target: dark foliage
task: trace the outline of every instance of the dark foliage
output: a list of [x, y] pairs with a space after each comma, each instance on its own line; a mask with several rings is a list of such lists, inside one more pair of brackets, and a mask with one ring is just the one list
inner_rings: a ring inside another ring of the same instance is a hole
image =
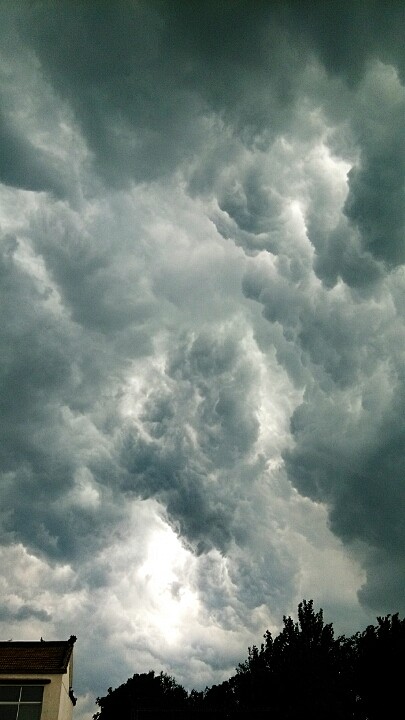
[[398, 713], [398, 709], [403, 703], [403, 667], [405, 644], [405, 619], [400, 620], [398, 614], [377, 618], [378, 626], [368, 626], [365, 631], [356, 635], [353, 642], [354, 647], [353, 680], [359, 712], [356, 717], [369, 720], [396, 717]]
[[304, 601], [298, 605], [298, 622], [294, 622], [291, 617], [284, 617], [282, 632], [275, 639], [268, 630], [260, 647], [252, 646], [245, 661], [239, 665], [234, 676], [220, 685], [215, 685], [201, 693], [193, 690], [189, 694], [168, 675], [151, 672], [134, 676], [114, 691], [110, 688], [106, 697], [96, 699], [101, 710], [94, 715], [94, 720], [146, 720], [178, 718], [227, 718], [231, 720], [260, 720], [271, 716], [272, 720], [297, 720], [307, 716], [317, 720], [383, 720], [394, 715], [394, 709], [400, 704], [401, 680], [400, 675], [405, 648], [405, 619], [400, 621], [398, 614], [377, 618], [377, 626], [371, 626], [349, 638], [342, 636], [335, 639], [332, 624], [324, 624], [322, 609], [315, 613], [312, 600]]
[[156, 676], [153, 670], [148, 673], [135, 674], [124, 684], [113, 690], [109, 687], [107, 697], [97, 698], [96, 702], [101, 709], [93, 716], [94, 720], [136, 720], [144, 717], [150, 720], [161, 717], [162, 712], [166, 718], [177, 717], [179, 712], [187, 710], [188, 693], [173, 678], [162, 672]]

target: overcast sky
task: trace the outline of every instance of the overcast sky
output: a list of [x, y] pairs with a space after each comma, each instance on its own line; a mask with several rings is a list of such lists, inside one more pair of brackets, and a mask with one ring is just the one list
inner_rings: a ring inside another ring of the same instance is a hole
[[165, 670], [188, 688], [201, 689], [228, 678], [267, 628], [277, 635], [284, 614], [295, 614], [299, 600], [312, 598], [338, 633], [353, 634], [385, 613], [405, 612], [404, 448], [405, 444], [405, 132], [405, 5], [394, 1], [267, 2], [239, 0], [0, 1], [0, 234], [1, 238], [0, 409], [0, 638], [62, 640], [75, 633], [75, 690], [79, 697], [76, 720], [88, 720], [95, 710], [94, 699], [138, 672]]

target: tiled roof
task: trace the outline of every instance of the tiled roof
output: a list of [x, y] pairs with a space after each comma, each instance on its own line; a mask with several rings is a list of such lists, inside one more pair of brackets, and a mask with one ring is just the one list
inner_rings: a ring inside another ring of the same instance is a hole
[[0, 674], [39, 674], [44, 673], [57, 674], [66, 672], [76, 638], [72, 636], [68, 641], [12, 642], [0, 642]]

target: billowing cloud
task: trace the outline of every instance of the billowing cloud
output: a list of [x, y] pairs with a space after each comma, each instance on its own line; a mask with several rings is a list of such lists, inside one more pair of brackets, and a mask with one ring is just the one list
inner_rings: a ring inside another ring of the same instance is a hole
[[1, 577], [0, 627], [5, 639], [78, 636], [76, 665], [80, 720], [91, 717], [95, 697], [138, 671], [165, 669], [188, 686], [201, 688], [226, 678], [267, 626], [274, 630], [303, 597], [313, 597], [340, 632], [354, 632], [384, 612], [403, 612], [404, 388], [404, 20], [402, 3], [365, 3], [171, 2], [1, 2], [0, 300], [2, 309], [0, 371]]

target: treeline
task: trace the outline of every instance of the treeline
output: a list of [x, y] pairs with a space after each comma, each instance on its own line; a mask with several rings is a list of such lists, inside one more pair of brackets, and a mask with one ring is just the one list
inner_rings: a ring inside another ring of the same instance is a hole
[[401, 620], [397, 614], [377, 618], [377, 624], [348, 638], [341, 636], [335, 638], [332, 624], [324, 624], [322, 609], [315, 613], [312, 600], [304, 601], [298, 605], [298, 622], [294, 622], [291, 617], [283, 617], [283, 630], [274, 639], [268, 630], [260, 647], [254, 646], [248, 649], [248, 658], [236, 668], [236, 674], [226, 681], [200, 692], [193, 690], [189, 693], [170, 676], [162, 672], [157, 675], [152, 671], [144, 674], [136, 674], [125, 683], [96, 701], [99, 711], [93, 716], [94, 720], [150, 720], [182, 718], [188, 720], [209, 717], [214, 719], [257, 720], [296, 720], [308, 717], [313, 720], [383, 720], [396, 717], [403, 702], [405, 646], [405, 619]]

